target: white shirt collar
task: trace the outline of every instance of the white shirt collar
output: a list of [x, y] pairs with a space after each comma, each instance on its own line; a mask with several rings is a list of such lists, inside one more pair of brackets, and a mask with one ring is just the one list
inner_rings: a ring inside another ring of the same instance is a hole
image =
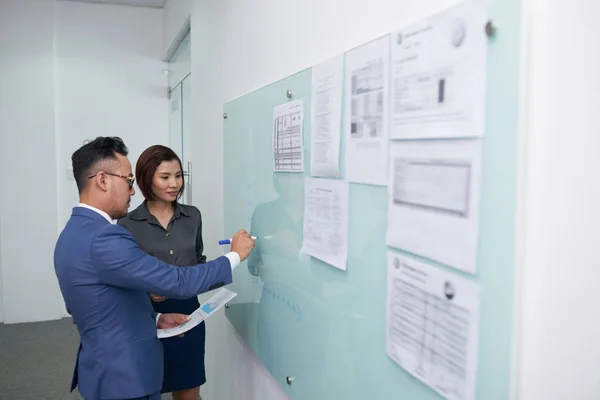
[[96, 212], [101, 215], [109, 222], [114, 225], [115, 224], [117, 223], [117, 220], [113, 220], [107, 213], [101, 210], [91, 206], [83, 203], [79, 203], [77, 206], [77, 207], [81, 207], [89, 209]]

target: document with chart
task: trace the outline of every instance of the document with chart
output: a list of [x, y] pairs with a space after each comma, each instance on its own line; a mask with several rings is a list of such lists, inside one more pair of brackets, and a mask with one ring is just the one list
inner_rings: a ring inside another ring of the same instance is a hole
[[273, 137], [274, 171], [279, 172], [304, 172], [304, 155], [303, 128], [304, 112], [302, 99], [285, 103], [278, 106], [274, 107], [273, 118]]
[[340, 162], [341, 123], [343, 74], [343, 56], [341, 55], [312, 67], [312, 89], [311, 112], [311, 158], [310, 167], [311, 176], [337, 178], [341, 177]]
[[456, 140], [407, 141], [390, 142], [390, 166], [388, 190], [388, 212], [387, 245], [426, 257], [455, 268], [475, 274], [479, 231], [480, 177], [481, 169], [481, 139], [462, 139]]
[[190, 320], [185, 323], [178, 326], [178, 327], [166, 329], [157, 329], [157, 335], [159, 339], [180, 335], [190, 330], [198, 325], [221, 308], [232, 299], [237, 296], [237, 293], [231, 291], [225, 288], [221, 288], [203, 304], [191, 314], [189, 316]]
[[388, 95], [389, 81], [389, 34], [383, 37], [348, 52], [346, 56], [346, 85], [345, 120], [346, 173], [348, 181], [359, 183], [383, 186], [387, 185], [387, 148], [389, 133], [388, 123], [389, 117]]
[[392, 139], [462, 137], [475, 137], [484, 135], [484, 120], [486, 97], [486, 57], [487, 37], [484, 30], [486, 20], [485, 1], [467, 0], [442, 12], [392, 33], [392, 81], [391, 96], [392, 110], [390, 134]]
[[312, 256], [342, 270], [347, 270], [349, 209], [349, 189], [347, 181], [328, 179], [307, 178], [305, 186], [305, 207], [302, 252]]
[[476, 283], [446, 272], [404, 255], [388, 252], [388, 270], [386, 320], [386, 351], [388, 356], [408, 372], [449, 400], [475, 400], [479, 321], [479, 289]]

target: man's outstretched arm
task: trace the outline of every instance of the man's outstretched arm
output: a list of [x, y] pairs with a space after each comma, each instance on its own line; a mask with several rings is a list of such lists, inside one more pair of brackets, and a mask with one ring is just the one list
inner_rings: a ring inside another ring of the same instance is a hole
[[151, 293], [156, 293], [173, 298], [188, 298], [217, 288], [232, 283], [232, 270], [241, 261], [245, 260], [254, 246], [254, 242], [247, 232], [241, 231], [237, 233], [232, 242], [232, 253], [205, 263], [183, 268], [168, 264], [142, 251], [129, 231], [119, 226], [108, 225], [97, 234], [92, 245], [92, 257], [100, 278], [103, 283], [115, 286], [141, 290]]

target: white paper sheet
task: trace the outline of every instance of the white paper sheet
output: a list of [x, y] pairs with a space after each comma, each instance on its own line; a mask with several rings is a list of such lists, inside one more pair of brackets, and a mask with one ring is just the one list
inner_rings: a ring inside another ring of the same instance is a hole
[[337, 178], [341, 177], [339, 162], [341, 134], [342, 89], [343, 81], [343, 55], [334, 58], [312, 67], [312, 89], [311, 112], [311, 176]]
[[483, 136], [484, 130], [487, 38], [484, 29], [486, 20], [485, 1], [467, 0], [442, 12], [392, 33], [392, 118], [390, 135], [392, 139], [467, 137]]
[[462, 139], [458, 140], [409, 141], [390, 142], [390, 170], [387, 240], [388, 245], [435, 260], [452, 267], [472, 273], [476, 272], [476, 264], [479, 229], [480, 176], [481, 166], [481, 139]]
[[352, 182], [384, 186], [387, 184], [387, 158], [389, 108], [388, 94], [389, 82], [389, 45], [390, 35], [381, 38], [348, 52], [346, 58], [346, 102], [345, 106], [346, 158], [346, 169], [347, 179]]
[[189, 315], [190, 319], [189, 321], [177, 327], [168, 329], [157, 329], [157, 334], [158, 338], [165, 338], [179, 335], [186, 332], [195, 327], [225, 305], [228, 302], [238, 294], [225, 288], [221, 288], [203, 304], [191, 314]]
[[339, 180], [307, 178], [305, 186], [305, 208], [304, 219], [302, 252], [317, 258], [342, 270], [347, 270], [349, 202], [348, 182]]
[[304, 172], [304, 166], [303, 120], [304, 119], [303, 100], [294, 100], [274, 107], [273, 124], [273, 152], [274, 156], [273, 161], [274, 171], [283, 172]]
[[479, 316], [479, 289], [476, 283], [443, 271], [404, 255], [388, 252], [388, 271], [386, 325], [386, 353], [404, 369], [447, 399], [454, 400], [475, 400], [478, 348]]

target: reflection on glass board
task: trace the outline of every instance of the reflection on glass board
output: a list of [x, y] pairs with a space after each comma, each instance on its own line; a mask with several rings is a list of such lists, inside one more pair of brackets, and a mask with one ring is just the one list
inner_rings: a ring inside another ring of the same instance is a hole
[[479, 289], [476, 283], [445, 272], [404, 255], [388, 252], [388, 259], [386, 346], [387, 354], [403, 368], [446, 398], [452, 400], [475, 400], [475, 394], [478, 346], [479, 318]]
[[304, 176], [297, 174], [289, 174], [273, 173], [273, 183], [277, 196], [274, 200], [258, 205], [252, 213], [250, 233], [258, 238], [256, 245], [248, 260], [248, 265], [252, 273], [256, 274], [260, 268], [264, 266], [263, 257], [271, 255], [288, 259], [298, 258], [302, 242], [304, 203]]
[[487, 38], [483, 29], [485, 22], [485, 2], [469, 0], [440, 13], [392, 33], [392, 117], [390, 138], [395, 139], [463, 137], [482, 136], [484, 132], [486, 61]]
[[462, 140], [406, 141], [390, 143], [390, 172], [387, 244], [467, 272], [475, 273], [479, 230], [479, 211], [481, 156], [481, 139], [464, 139]]
[[[304, 177], [299, 174], [273, 173], [273, 184], [277, 193], [277, 198], [257, 206], [252, 215], [251, 233], [258, 237], [255, 248], [248, 259], [248, 271], [257, 278], [256, 285], [261, 287], [257, 310], [256, 334], [257, 340], [257, 354], [269, 371], [287, 371], [291, 374], [296, 370], [308, 369], [315, 373], [313, 380], [325, 379], [326, 371], [313, 363], [325, 349], [319, 339], [319, 332], [312, 327], [327, 324], [316, 311], [321, 305], [318, 295], [318, 283], [312, 279], [306, 263], [309, 258], [300, 252], [303, 236], [304, 190]], [[291, 358], [286, 356], [290, 348], [306, 348], [302, 357]]]
[[381, 38], [348, 52], [346, 58], [346, 120], [345, 124], [346, 134], [346, 169], [347, 179], [352, 182], [383, 186], [387, 185], [387, 168], [388, 118], [389, 56], [389, 34]]

